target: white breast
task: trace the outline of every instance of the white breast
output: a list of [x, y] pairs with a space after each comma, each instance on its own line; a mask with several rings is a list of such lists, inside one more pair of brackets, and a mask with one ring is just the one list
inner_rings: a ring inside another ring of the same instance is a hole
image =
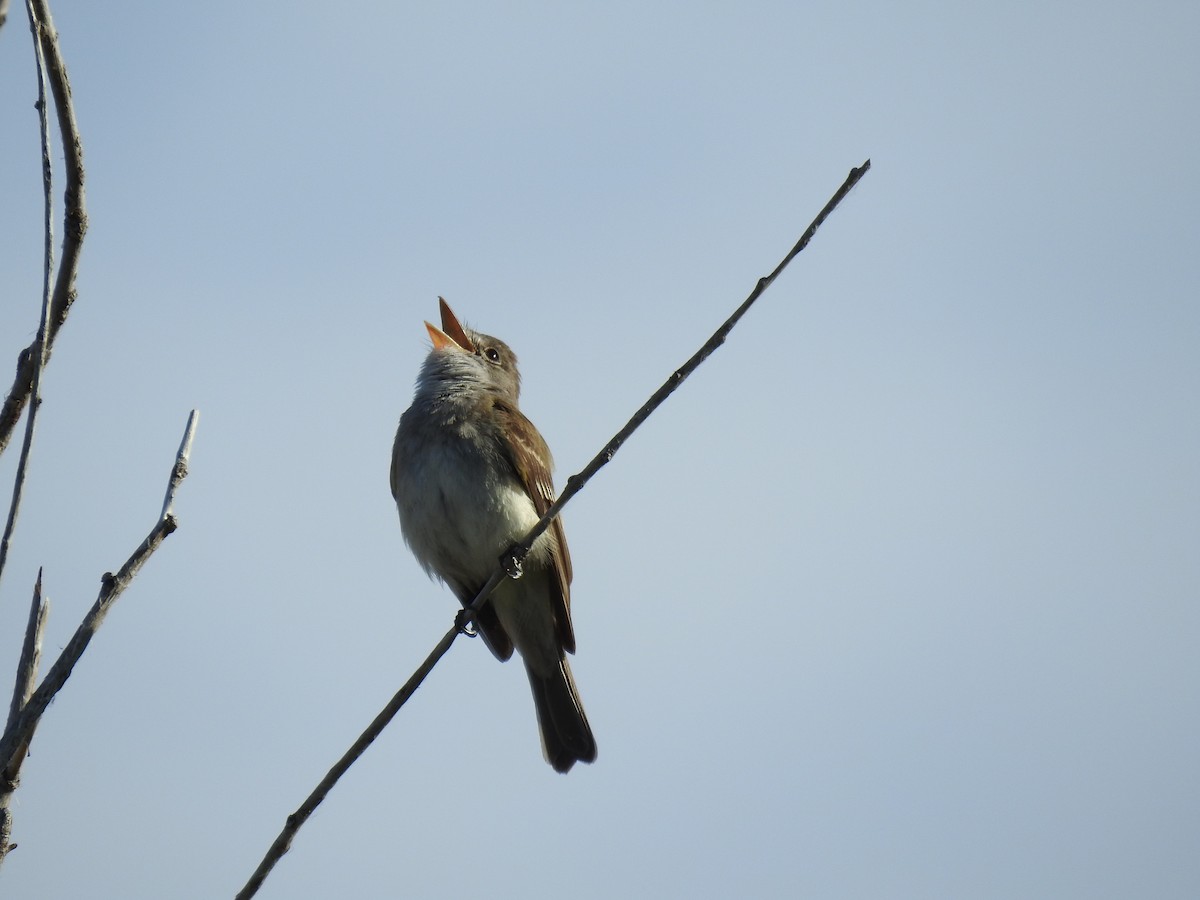
[[[510, 477], [502, 480], [479, 459], [456, 452], [450, 447], [443, 447], [440, 452], [426, 453], [417, 465], [408, 467], [405, 477], [397, 484], [398, 504], [403, 534], [413, 553], [425, 569], [450, 581], [479, 584], [489, 576], [502, 552], [525, 535], [539, 518], [532, 502], [518, 483]], [[542, 551], [544, 542], [540, 540], [535, 550]]]

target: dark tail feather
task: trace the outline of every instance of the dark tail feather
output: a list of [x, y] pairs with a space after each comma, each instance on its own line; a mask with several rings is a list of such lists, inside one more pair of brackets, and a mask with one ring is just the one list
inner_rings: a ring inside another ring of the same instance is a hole
[[565, 658], [560, 661], [560, 670], [549, 677], [542, 677], [526, 666], [535, 704], [545, 757], [556, 771], [564, 773], [570, 770], [576, 760], [591, 764], [597, 757], [596, 744], [581, 703], [568, 663]]

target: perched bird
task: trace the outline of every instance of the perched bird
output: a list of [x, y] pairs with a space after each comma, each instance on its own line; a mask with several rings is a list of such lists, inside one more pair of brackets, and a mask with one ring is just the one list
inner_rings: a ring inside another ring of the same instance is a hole
[[[393, 449], [391, 484], [405, 541], [424, 570], [446, 582], [464, 606], [469, 605], [495, 569], [501, 554], [526, 535], [553, 502], [552, 457], [543, 437], [518, 408], [520, 381], [515, 353], [502, 341], [462, 326], [444, 299], [439, 298], [442, 328], [425, 323], [433, 345], [418, 375], [413, 403], [401, 417]], [[477, 627], [490, 651], [503, 662], [517, 649], [530, 681], [545, 758], [557, 771], [567, 773], [576, 761], [593, 763], [598, 751], [565, 655], [577, 647], [570, 615], [571, 563], [561, 519], [557, 518], [532, 546], [519, 579], [505, 578], [478, 612]]]

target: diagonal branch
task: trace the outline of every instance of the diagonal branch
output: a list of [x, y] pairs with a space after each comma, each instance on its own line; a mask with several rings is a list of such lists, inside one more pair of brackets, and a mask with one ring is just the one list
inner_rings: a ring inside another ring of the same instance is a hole
[[[27, 745], [40, 718], [56, 695], [64, 685], [112, 606], [163, 540], [177, 529], [176, 517], [169, 513], [160, 518], [145, 539], [116, 574], [105, 572], [98, 597], [69, 642], [14, 721], [9, 723], [0, 742], [0, 768], [8, 767]], [[177, 484], [176, 473], [186, 470], [185, 450], [191, 445], [190, 434], [195, 428], [197, 416], [193, 411], [172, 474], [172, 483]]]
[[[636, 429], [721, 345], [741, 318], [798, 254], [806, 247], [821, 225], [871, 167], [869, 158], [860, 166], [851, 170], [846, 180], [826, 204], [791, 250], [770, 274], [760, 279], [748, 297], [709, 339], [683, 366], [676, 370], [581, 472], [568, 478], [563, 492], [524, 539], [503, 555], [502, 564], [511, 576], [519, 577], [521, 566], [532, 546], [563, 508], [603, 466], [607, 464]], [[490, 590], [484, 590], [470, 606], [473, 611], [478, 609]]]
[[452, 644], [461, 631], [456, 625], [447, 632], [422, 664], [335, 765], [331, 769], [296, 811], [288, 817], [286, 824], [249, 880], [234, 900], [246, 900], [253, 897], [278, 860], [289, 851], [294, 835], [321, 803], [336, 783], [382, 732]]
[[160, 519], [164, 520], [173, 515], [173, 505], [176, 493], [182, 481], [188, 473], [188, 467], [192, 445], [199, 418], [199, 413], [198, 409], [193, 409], [190, 414], [169, 480], [163, 503]]
[[341, 777], [383, 731], [460, 633], [464, 633], [475, 613], [504, 577], [520, 577], [521, 566], [535, 540], [549, 525], [565, 505], [612, 457], [633, 432], [725, 339], [746, 311], [773, 282], [793, 258], [804, 249], [824, 221], [870, 168], [868, 159], [862, 166], [852, 169], [847, 179], [821, 211], [791, 250], [770, 274], [760, 279], [748, 298], [684, 366], [674, 372], [584, 470], [568, 479], [566, 489], [520, 544], [516, 545], [504, 554], [488, 581], [469, 606], [458, 614], [455, 627], [448, 631], [423, 663], [296, 811], [288, 817], [282, 830], [247, 883], [236, 896], [237, 900], [248, 900], [255, 895], [274, 866], [289, 850], [296, 833]]
[[[50, 355], [54, 341], [75, 298], [74, 286], [82, 243], [87, 227], [82, 144], [75, 116], [68, 77], [47, 0], [26, 0], [32, 19], [39, 23], [35, 31], [36, 45], [45, 56], [47, 77], [54, 99], [65, 159], [66, 181], [64, 197], [64, 231], [61, 262], [51, 298], [44, 350], [46, 360]], [[8, 445], [16, 425], [31, 395], [38, 348], [37, 340], [19, 353], [14, 381], [0, 409], [0, 454]]]

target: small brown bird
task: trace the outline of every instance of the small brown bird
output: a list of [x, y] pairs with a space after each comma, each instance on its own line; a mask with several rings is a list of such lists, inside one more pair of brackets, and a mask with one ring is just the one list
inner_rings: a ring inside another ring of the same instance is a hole
[[[495, 569], [501, 554], [524, 537], [554, 501], [551, 455], [543, 437], [518, 408], [520, 381], [515, 354], [504, 342], [462, 326], [443, 298], [439, 298], [442, 328], [425, 323], [434, 344], [418, 375], [413, 403], [401, 417], [393, 451], [390, 486], [398, 508], [404, 539], [424, 570], [446, 582], [464, 606], [469, 605]], [[503, 579], [477, 615], [477, 628], [494, 655], [503, 662], [517, 649], [524, 662], [532, 691], [546, 760], [559, 772], [568, 772], [576, 761], [593, 763], [598, 751], [565, 655], [577, 647], [570, 615], [571, 562], [560, 518], [534, 543], [520, 579]]]

